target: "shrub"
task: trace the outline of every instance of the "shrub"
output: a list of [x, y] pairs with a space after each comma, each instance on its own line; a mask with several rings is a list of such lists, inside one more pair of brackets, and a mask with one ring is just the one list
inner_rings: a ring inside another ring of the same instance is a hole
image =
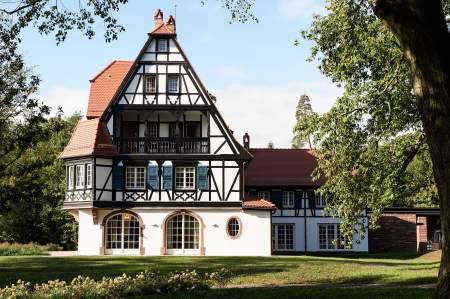
[[15, 283], [0, 290], [0, 298], [11, 299], [42, 299], [46, 298], [57, 299], [105, 298], [110, 299], [148, 295], [156, 293], [169, 293], [181, 291], [186, 291], [202, 289], [207, 289], [214, 285], [223, 286], [227, 283], [231, 275], [229, 271], [224, 268], [216, 272], [200, 274], [193, 270], [180, 271], [163, 274], [159, 272], [147, 271], [141, 272], [132, 277], [125, 274], [112, 278], [104, 277], [101, 281], [96, 281], [88, 277], [78, 276], [68, 283], [64, 281], [55, 280], [33, 286], [29, 283], [19, 280], [16, 285]]
[[63, 250], [60, 246], [53, 244], [43, 245], [39, 245], [35, 243], [29, 243], [25, 244], [13, 243], [4, 242], [0, 244], [0, 256], [12, 256], [35, 255], [48, 255], [48, 251]]

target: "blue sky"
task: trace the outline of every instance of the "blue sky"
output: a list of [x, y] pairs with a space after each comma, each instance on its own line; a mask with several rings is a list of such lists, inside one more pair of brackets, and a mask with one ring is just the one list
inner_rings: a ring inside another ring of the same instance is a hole
[[300, 46], [294, 46], [293, 41], [299, 37], [300, 30], [308, 27], [314, 13], [323, 13], [325, 4], [319, 0], [276, 0], [256, 1], [254, 12], [261, 22], [237, 23], [229, 24], [229, 13], [214, 0], [208, 0], [203, 7], [198, 0], [185, 1], [155, 0], [148, 1], [134, 0], [122, 8], [116, 16], [126, 30], [120, 34], [119, 39], [111, 43], [104, 42], [102, 23], [97, 28], [97, 36], [90, 41], [77, 32], [71, 32], [64, 43], [57, 46], [52, 36], [41, 36], [32, 29], [27, 30], [23, 37], [22, 51], [27, 61], [43, 79], [40, 94], [45, 103], [53, 107], [62, 106], [67, 115], [79, 109], [83, 114], [86, 110], [90, 79], [114, 59], [134, 59], [143, 45], [153, 25], [153, 13], [158, 7], [164, 12], [165, 18], [174, 13], [174, 6], [177, 5], [176, 17], [178, 40], [206, 87], [217, 96], [219, 108], [238, 139], [246, 132], [250, 133], [252, 146], [265, 147], [269, 141], [273, 141], [276, 147], [289, 147], [295, 122], [294, 111], [299, 95], [305, 93], [310, 96], [314, 109], [321, 113], [327, 111], [341, 91], [320, 73], [315, 63], [306, 62], [311, 44], [303, 40]]

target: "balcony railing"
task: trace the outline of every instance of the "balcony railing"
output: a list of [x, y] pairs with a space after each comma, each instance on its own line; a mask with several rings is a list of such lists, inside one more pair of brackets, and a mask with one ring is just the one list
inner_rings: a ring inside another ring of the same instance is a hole
[[145, 154], [162, 153], [174, 154], [181, 153], [193, 154], [204, 153], [209, 153], [209, 138], [174, 138], [168, 137], [154, 138], [138, 137], [136, 138], [116, 138], [115, 142], [121, 154], [147, 153]]

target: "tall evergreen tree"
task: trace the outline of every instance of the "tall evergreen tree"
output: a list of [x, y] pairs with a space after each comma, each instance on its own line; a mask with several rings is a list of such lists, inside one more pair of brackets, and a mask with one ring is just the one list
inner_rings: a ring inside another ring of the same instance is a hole
[[313, 111], [310, 101], [309, 97], [305, 94], [300, 96], [296, 109], [295, 116], [296, 120], [296, 124], [293, 130], [294, 136], [292, 143], [292, 148], [302, 148], [306, 147], [311, 148], [313, 147], [312, 141], [312, 137], [313, 131], [311, 131], [319, 115]]

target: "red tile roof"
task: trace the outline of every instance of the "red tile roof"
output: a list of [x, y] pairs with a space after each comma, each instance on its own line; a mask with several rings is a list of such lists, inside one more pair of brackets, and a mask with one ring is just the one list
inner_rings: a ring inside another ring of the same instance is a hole
[[74, 131], [68, 144], [59, 156], [62, 159], [85, 156], [114, 156], [118, 155], [117, 149], [112, 142], [106, 125], [98, 118], [90, 120], [83, 120], [78, 123]]
[[275, 210], [277, 209], [276, 205], [264, 199], [254, 198], [248, 198], [243, 200], [243, 209], [252, 209], [271, 210]]
[[133, 64], [133, 61], [114, 60], [103, 70], [92, 79], [90, 80], [91, 84], [87, 113], [87, 118], [89, 119], [101, 116], [128, 72]]
[[250, 149], [250, 152], [254, 157], [245, 170], [245, 184], [248, 186], [301, 186], [320, 187], [324, 182], [323, 178], [312, 182], [311, 174], [317, 165], [316, 157], [312, 155], [311, 151], [306, 149]]
[[162, 24], [158, 26], [151, 32], [150, 31], [150, 35], [157, 35], [161, 36], [164, 35], [168, 36], [172, 36], [176, 35], [175, 31], [173, 30], [171, 30], [171, 26], [168, 26], [173, 24], [165, 23], [167, 24]]

